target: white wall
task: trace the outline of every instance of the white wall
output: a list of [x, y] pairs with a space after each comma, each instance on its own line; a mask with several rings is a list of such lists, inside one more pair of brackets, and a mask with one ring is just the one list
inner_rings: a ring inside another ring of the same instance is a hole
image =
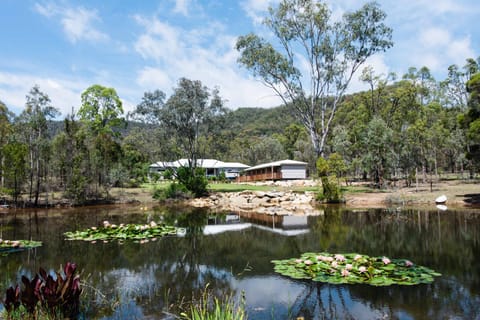
[[306, 166], [304, 165], [282, 165], [281, 170], [283, 179], [306, 179]]

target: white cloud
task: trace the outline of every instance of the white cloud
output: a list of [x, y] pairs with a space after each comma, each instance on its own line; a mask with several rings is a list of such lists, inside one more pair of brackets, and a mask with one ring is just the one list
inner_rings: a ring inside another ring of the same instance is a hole
[[278, 0], [246, 0], [241, 3], [241, 6], [247, 15], [247, 16], [251, 18], [254, 24], [261, 24], [266, 15], [269, 7], [274, 5], [280, 1]]
[[462, 5], [461, 1], [455, 0], [438, 0], [434, 1], [426, 0], [416, 0], [416, 5], [422, 8], [422, 11], [428, 11], [434, 14], [444, 14], [463, 13], [468, 12], [471, 7], [471, 4], [463, 3]]
[[135, 50], [145, 59], [153, 59], [157, 61], [160, 61], [164, 59], [168, 59], [169, 57], [181, 55], [182, 50], [180, 40], [179, 30], [168, 24], [155, 19], [150, 20], [137, 15], [135, 19], [138, 23], [144, 27], [146, 32], [140, 36], [135, 44]]
[[106, 40], [109, 38], [107, 34], [103, 33], [95, 28], [94, 23], [101, 20], [98, 15], [97, 11], [93, 9], [91, 10], [81, 7], [62, 7], [52, 3], [43, 4], [35, 3], [35, 10], [40, 14], [48, 18], [59, 18], [62, 26], [63, 30], [70, 42], [75, 43], [80, 40], [84, 40], [92, 42], [98, 42]]
[[263, 106], [268, 107], [277, 106], [281, 103], [278, 97], [274, 96], [271, 90], [257, 81], [246, 76], [246, 72], [241, 71], [236, 61], [239, 53], [234, 49], [236, 37], [225, 34], [223, 26], [215, 22], [199, 28], [186, 30], [161, 21], [157, 18], [148, 19], [137, 15], [134, 20], [145, 28], [145, 32], [138, 36], [135, 46], [136, 51], [147, 61], [151, 63], [151, 67], [146, 67], [137, 72], [137, 77], [136, 81], [138, 85], [149, 90], [159, 89], [169, 94], [170, 89], [176, 86], [176, 82], [179, 78], [184, 77], [194, 80], [199, 80], [210, 88], [219, 87], [221, 97], [228, 101], [227, 106], [233, 108], [249, 106]]
[[[49, 96], [52, 106], [58, 109], [62, 114], [57, 118], [60, 119], [67, 115], [72, 113], [72, 106], [77, 113], [81, 105], [81, 93], [93, 84], [85, 79], [72, 79], [64, 77], [47, 77], [24, 74], [4, 72], [0, 71], [0, 97], [10, 110], [17, 114], [22, 113], [26, 100], [26, 96], [34, 85], [38, 85], [40, 90]], [[138, 92], [137, 88], [133, 89], [129, 87], [113, 86], [110, 84], [102, 84], [106, 86], [111, 86], [115, 88], [122, 102], [125, 114], [129, 111], [133, 110], [136, 104], [132, 100], [136, 101]]]
[[188, 0], [175, 0], [175, 6], [174, 11], [175, 13], [179, 13], [185, 16], [188, 16], [188, 10], [190, 3], [190, 1]]
[[50, 97], [52, 105], [60, 110], [63, 115], [70, 114], [73, 106], [77, 111], [80, 104], [80, 94], [86, 87], [83, 83], [66, 79], [62, 79], [46, 77], [41, 77], [24, 74], [16, 74], [5, 72], [0, 72], [0, 96], [4, 97], [4, 101], [9, 108], [14, 107], [16, 113], [22, 112], [26, 100], [25, 97], [34, 85], [38, 85], [41, 91]]
[[475, 58], [476, 55], [473, 49], [470, 37], [466, 37], [464, 38], [460, 38], [453, 40], [447, 48], [446, 54], [451, 64], [455, 63], [456, 64], [462, 66], [464, 65], [467, 58]]
[[370, 66], [373, 70], [375, 75], [379, 76], [383, 79], [387, 78], [391, 72], [395, 72], [389, 68], [386, 63], [384, 54], [377, 54], [368, 58], [364, 65], [357, 71], [351, 81], [350, 85], [348, 89], [348, 93], [353, 93], [366, 90], [368, 89], [368, 84], [364, 83], [360, 79], [363, 69]]
[[174, 83], [175, 79], [171, 79], [168, 74], [167, 74], [162, 70], [158, 68], [152, 67], [145, 67], [137, 73], [137, 83], [141, 86], [147, 90], [154, 90], [160, 88], [164, 88], [163, 91]]
[[418, 67], [427, 66], [433, 73], [444, 73], [451, 64], [463, 65], [468, 57], [475, 57], [475, 51], [473, 50], [471, 41], [469, 36], [462, 36], [456, 35], [451, 31], [444, 27], [434, 26], [424, 28], [418, 32], [416, 39], [409, 43], [410, 49], [405, 54], [406, 60], [413, 66]]
[[427, 48], [444, 46], [449, 44], [450, 40], [450, 35], [447, 29], [436, 27], [431, 27], [420, 31], [419, 37], [418, 38], [423, 47]]

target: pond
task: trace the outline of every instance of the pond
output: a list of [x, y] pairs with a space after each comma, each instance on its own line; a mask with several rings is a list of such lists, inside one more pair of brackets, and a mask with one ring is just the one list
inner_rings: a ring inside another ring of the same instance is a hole
[[[0, 239], [30, 239], [44, 241], [41, 247], [0, 257], [0, 291], [3, 299], [6, 288], [20, 281], [21, 275], [33, 276], [41, 267], [57, 270], [68, 261], [75, 262], [81, 272], [81, 278], [91, 292], [89, 301], [82, 301], [83, 319], [168, 319], [173, 307], [204, 291], [206, 287], [218, 294], [233, 294], [238, 298], [244, 294], [249, 319], [333, 319], [480, 319], [480, 211], [476, 209], [462, 209], [442, 211], [435, 209], [369, 209], [353, 210], [340, 207], [324, 207], [322, 215], [306, 217], [285, 217], [250, 214], [214, 213], [196, 209], [158, 207], [150, 210], [133, 206], [103, 207], [0, 213]], [[409, 259], [443, 274], [432, 283], [413, 286], [374, 287], [365, 285], [333, 285], [289, 279], [274, 273], [271, 260], [297, 257], [306, 251], [340, 253], [354, 252], [374, 256]], [[186, 234], [179, 236], [169, 236], [145, 243], [133, 242], [91, 242], [65, 240], [62, 233], [101, 225], [105, 219], [113, 223], [144, 223], [165, 221], [186, 228]]]

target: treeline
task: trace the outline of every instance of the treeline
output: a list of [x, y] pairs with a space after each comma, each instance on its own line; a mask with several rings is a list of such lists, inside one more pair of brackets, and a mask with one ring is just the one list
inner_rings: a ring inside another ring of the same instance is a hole
[[[21, 200], [39, 206], [40, 201], [49, 202], [54, 192], [75, 203], [84, 203], [89, 200], [108, 197], [111, 188], [137, 186], [148, 179], [148, 165], [156, 161], [183, 158], [214, 158], [226, 161], [242, 162], [249, 165], [289, 158], [308, 162], [311, 177], [315, 175], [317, 157], [307, 130], [294, 116], [289, 105], [270, 109], [246, 108], [227, 111], [217, 89], [211, 90], [197, 82], [181, 78], [174, 93], [168, 99], [162, 91], [147, 92], [134, 111], [126, 114], [115, 90], [98, 85], [91, 86], [82, 93], [79, 110], [68, 115], [59, 123], [59, 111], [52, 105], [48, 95], [35, 86], [27, 93], [25, 108], [20, 115], [13, 115], [5, 104], [0, 103], [0, 193], [3, 198], [17, 202]], [[479, 60], [469, 59], [464, 67], [453, 65], [448, 69], [447, 79], [436, 81], [427, 68], [411, 69], [399, 79], [394, 75], [377, 75], [368, 67], [363, 72], [360, 79], [369, 85], [370, 90], [345, 96], [336, 113], [325, 146], [324, 158], [334, 160], [331, 174], [370, 181], [381, 187], [391, 180], [404, 180], [407, 185], [416, 179], [437, 179], [448, 172], [470, 179], [480, 171], [480, 87]]]

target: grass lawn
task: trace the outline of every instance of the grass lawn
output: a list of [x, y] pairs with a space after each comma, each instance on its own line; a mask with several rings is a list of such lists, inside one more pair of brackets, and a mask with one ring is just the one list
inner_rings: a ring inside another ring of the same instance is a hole
[[[273, 191], [292, 191], [296, 192], [315, 191], [313, 192], [319, 191], [319, 187], [292, 186], [294, 187], [284, 187], [268, 185], [241, 184], [232, 183], [209, 183], [207, 187], [209, 191], [214, 192], [230, 192], [253, 191], [262, 191], [266, 192]], [[141, 189], [146, 189], [152, 191], [155, 189], [166, 189], [171, 182], [161, 182], [159, 183], [146, 183], [141, 185]]]

